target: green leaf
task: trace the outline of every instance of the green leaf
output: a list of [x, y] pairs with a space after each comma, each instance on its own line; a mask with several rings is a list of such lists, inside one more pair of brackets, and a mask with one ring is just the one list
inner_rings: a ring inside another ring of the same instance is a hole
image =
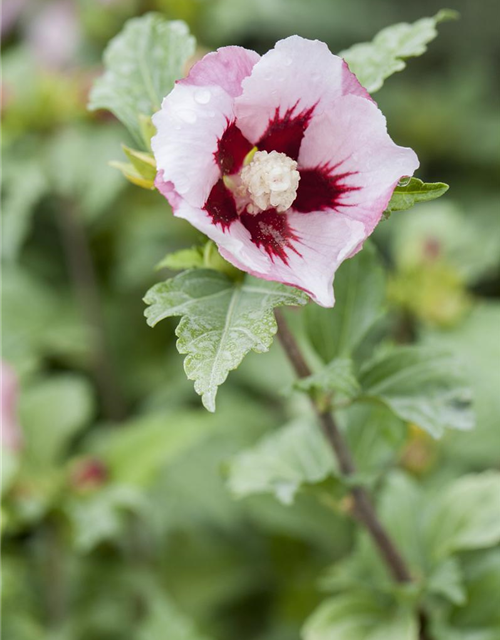
[[151, 153], [147, 153], [136, 150], [122, 144], [122, 149], [127, 157], [131, 162], [134, 167], [143, 178], [154, 181], [157, 172], [156, 167], [156, 162], [154, 157]]
[[466, 595], [463, 582], [463, 578], [459, 563], [455, 557], [450, 557], [439, 563], [429, 577], [427, 583], [427, 591], [434, 594], [441, 595], [448, 599], [452, 603], [458, 605], [463, 605], [466, 601]]
[[3, 357], [10, 362], [21, 376], [31, 373], [41, 365], [42, 358], [55, 355], [73, 363], [75, 359], [84, 362], [88, 359], [92, 343], [90, 330], [84, 323], [78, 309], [65, 291], [59, 287], [57, 292], [48, 287], [46, 283], [34, 275], [34, 270], [28, 271], [17, 268], [4, 267], [2, 275], [2, 337]]
[[233, 458], [229, 468], [229, 487], [233, 494], [239, 498], [254, 494], [271, 493], [281, 502], [287, 505], [292, 504], [297, 491], [305, 484], [313, 484], [323, 481], [334, 473], [334, 461], [331, 451], [318, 428], [312, 421], [298, 420], [284, 427], [277, 432], [265, 437], [253, 447], [244, 451]]
[[99, 543], [123, 538], [131, 513], [143, 514], [147, 503], [143, 494], [133, 487], [113, 483], [97, 492], [93, 492], [87, 495], [71, 498], [65, 506], [65, 510], [73, 529], [74, 543], [78, 551], [87, 553], [96, 547]]
[[407, 425], [387, 407], [380, 403], [354, 402], [337, 415], [340, 425], [344, 427], [345, 434], [359, 473], [377, 476], [382, 471], [393, 464], [395, 452], [401, 450], [407, 440]]
[[352, 258], [343, 263], [336, 274], [334, 286], [336, 302], [334, 308], [327, 309], [314, 305], [308, 305], [305, 312], [306, 330], [312, 345], [318, 354], [326, 363], [337, 357], [350, 356], [382, 313], [385, 296], [385, 275], [374, 247], [367, 243], [362, 251]]
[[157, 587], [157, 591], [149, 594], [147, 599], [149, 612], [145, 619], [141, 624], [137, 636], [137, 640], [154, 640], [158, 638], [168, 638], [168, 640], [209, 640], [207, 636], [201, 634], [197, 629], [193, 621], [183, 613], [171, 602], [165, 598], [165, 594]]
[[73, 436], [89, 423], [94, 407], [94, 399], [90, 385], [86, 380], [78, 376], [70, 374], [61, 374], [33, 383], [21, 392], [19, 404], [19, 411], [20, 421], [24, 432], [30, 457], [40, 463], [54, 463], [64, 451]]
[[393, 348], [388, 352], [377, 355], [363, 366], [359, 378], [363, 390], [362, 396], [382, 402], [401, 418], [426, 430], [434, 437], [440, 437], [446, 428], [465, 430], [471, 429], [474, 425], [474, 415], [471, 409], [471, 391], [464, 381], [456, 359], [436, 349], [414, 346], [401, 346]]
[[329, 393], [334, 392], [336, 400], [344, 401], [349, 400], [355, 397], [360, 389], [359, 384], [354, 374], [353, 361], [348, 358], [336, 358], [320, 371], [308, 377], [299, 380], [295, 383], [295, 387], [300, 390], [311, 392], [317, 391]]
[[219, 422], [213, 415], [200, 411], [184, 411], [172, 413], [155, 412], [131, 420], [111, 430], [100, 439], [98, 448], [93, 448], [92, 452], [102, 458], [114, 478], [120, 483], [143, 485], [150, 483], [156, 476], [160, 469], [171, 463], [186, 451], [213, 433]]
[[[468, 549], [482, 548], [496, 544], [500, 538], [500, 493], [499, 489], [500, 472], [489, 472], [474, 476], [465, 476], [447, 485], [442, 482], [428, 488], [422, 487], [411, 477], [399, 471], [393, 471], [385, 479], [377, 506], [378, 515], [408, 564], [418, 589], [424, 594], [438, 595], [457, 605], [464, 603], [467, 586], [467, 576], [454, 553]], [[391, 579], [381, 558], [366, 532], [361, 532], [354, 553], [346, 559], [330, 568], [323, 581], [323, 586], [330, 590], [346, 590], [364, 585], [384, 591], [391, 589]]]
[[435, 557], [439, 559], [458, 551], [484, 548], [492, 546], [500, 542], [500, 473], [493, 471], [475, 475], [467, 475], [457, 480], [435, 497], [431, 504], [428, 527], [429, 544]]
[[372, 593], [361, 591], [351, 591], [350, 593], [329, 599], [322, 603], [307, 621], [304, 627], [302, 636], [304, 640], [418, 640], [418, 627], [415, 613], [409, 608], [400, 607], [390, 600], [380, 600]]
[[[17, 258], [30, 229], [31, 220], [37, 205], [48, 189], [47, 180], [40, 162], [30, 159], [20, 162], [13, 162], [4, 168], [3, 181], [6, 193], [3, 199], [2, 232], [2, 260], [14, 262]], [[25, 186], [29, 184], [29, 190]]]
[[404, 185], [398, 185], [395, 189], [390, 200], [385, 213], [389, 214], [396, 211], [401, 211], [409, 209], [419, 202], [425, 202], [439, 198], [447, 192], [450, 187], [446, 184], [441, 182], [433, 183], [425, 183], [418, 178], [412, 177], [408, 183]]
[[93, 220], [109, 208], [123, 189], [125, 185], [121, 177], [109, 165], [121, 140], [120, 126], [108, 123], [106, 127], [94, 127], [87, 125], [81, 125], [61, 130], [51, 137], [44, 160], [48, 169], [54, 191], [65, 200], [75, 204], [87, 220]]
[[[454, 609], [453, 624], [464, 633], [463, 640], [497, 640], [500, 636], [500, 609], [497, 602], [497, 598], [491, 595], [500, 593], [500, 549], [496, 548], [477, 554], [471, 554], [463, 560], [463, 569], [467, 593], [467, 606]], [[462, 640], [462, 636], [456, 636]]]
[[154, 179], [146, 178], [141, 174], [133, 164], [116, 161], [112, 161], [108, 164], [114, 168], [119, 170], [128, 181], [135, 185], [148, 190], [152, 190], [155, 188]]
[[232, 279], [238, 280], [244, 277], [243, 273], [222, 257], [215, 242], [209, 240], [204, 246], [203, 251], [204, 267], [218, 271], [219, 271]]
[[216, 245], [213, 241], [209, 240], [203, 247], [193, 247], [189, 249], [185, 249], [172, 253], [166, 255], [156, 267], [156, 269], [167, 268], [174, 270], [180, 270], [196, 268], [202, 268], [213, 269], [222, 273], [233, 279], [241, 279], [244, 275], [221, 256]]
[[401, 23], [385, 28], [376, 35], [372, 42], [357, 44], [339, 54], [348, 64], [351, 71], [355, 74], [362, 85], [371, 93], [381, 89], [385, 79], [394, 73], [402, 70], [407, 66], [403, 59], [422, 55], [427, 49], [426, 45], [437, 36], [437, 24], [443, 21], [458, 18], [458, 13], [451, 10], [441, 10], [433, 17], [423, 18], [412, 24]]
[[184, 249], [168, 254], [156, 265], [156, 269], [167, 268], [176, 271], [181, 271], [186, 269], [199, 268], [203, 268], [204, 264], [204, 252], [203, 247], [193, 247], [189, 249]]
[[2, 449], [2, 463], [0, 471], [0, 496], [4, 496], [8, 492], [19, 466], [19, 452], [3, 446]]
[[149, 116], [160, 109], [162, 100], [172, 89], [176, 80], [182, 77], [186, 61], [194, 54], [195, 42], [184, 22], [167, 20], [157, 13], [150, 13], [128, 21], [123, 30], [109, 44], [104, 54], [105, 74], [96, 81], [90, 95], [89, 110], [108, 109], [127, 127], [138, 144], [146, 148], [144, 137], [144, 116]]
[[149, 325], [154, 326], [162, 319], [174, 316], [183, 316], [175, 332], [178, 337], [177, 347], [180, 353], [186, 354], [185, 369], [188, 378], [195, 381], [195, 391], [201, 395], [204, 406], [210, 411], [214, 411], [217, 389], [226, 379], [229, 372], [237, 368], [246, 354], [252, 350], [262, 354], [269, 349], [277, 327], [273, 312], [273, 308], [284, 305], [302, 305], [308, 301], [306, 294], [281, 284], [263, 281], [247, 276], [243, 282], [234, 282], [220, 272], [203, 269], [184, 272], [172, 279], [156, 285], [146, 294], [145, 301], [150, 306], [145, 313]]
[[466, 368], [472, 388], [477, 425], [472, 432], [454, 434], [454, 438], [447, 438], [444, 451], [456, 464], [459, 460], [466, 468], [482, 468], [496, 465], [498, 461], [498, 417], [500, 413], [500, 368], [498, 364], [500, 360], [500, 303], [491, 301], [483, 302], [475, 306], [463, 321], [451, 330], [427, 331], [424, 335], [425, 343], [431, 348], [446, 348], [460, 361], [462, 368]]

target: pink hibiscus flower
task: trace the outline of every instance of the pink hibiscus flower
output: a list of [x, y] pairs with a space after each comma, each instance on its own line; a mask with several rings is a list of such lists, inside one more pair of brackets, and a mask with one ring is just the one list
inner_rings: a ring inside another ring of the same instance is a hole
[[262, 56], [240, 47], [226, 47], [209, 54], [193, 66], [187, 78], [178, 82], [153, 118], [158, 134], [151, 140], [158, 167], [156, 186], [170, 203], [176, 216], [184, 218], [218, 244], [221, 255], [236, 267], [258, 277], [293, 285], [306, 291], [319, 305], [334, 306], [333, 277], [340, 263], [357, 252], [378, 223], [400, 178], [412, 175], [419, 163], [413, 150], [397, 146], [388, 135], [384, 116], [341, 58], [332, 54], [324, 43], [293, 36], [278, 42], [274, 49]]

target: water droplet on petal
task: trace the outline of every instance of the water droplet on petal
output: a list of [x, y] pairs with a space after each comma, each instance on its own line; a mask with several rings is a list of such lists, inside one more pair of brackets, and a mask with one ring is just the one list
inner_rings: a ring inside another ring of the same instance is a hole
[[177, 194], [183, 195], [187, 193], [189, 189], [189, 185], [186, 183], [182, 184], [176, 185], [176, 191], [179, 193]]
[[178, 112], [178, 117], [179, 115], [180, 119], [189, 124], [193, 124], [195, 123], [197, 119], [197, 115], [195, 111], [189, 109], [185, 109]]
[[208, 89], [202, 88], [195, 91], [194, 98], [195, 102], [202, 105], [207, 104], [210, 102], [211, 97], [211, 93]]
[[284, 61], [284, 65], [287, 66], [291, 66], [293, 61], [291, 58], [287, 57]]

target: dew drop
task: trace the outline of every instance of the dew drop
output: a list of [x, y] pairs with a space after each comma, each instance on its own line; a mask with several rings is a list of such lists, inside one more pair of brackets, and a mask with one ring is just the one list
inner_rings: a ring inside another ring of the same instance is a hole
[[197, 90], [194, 95], [194, 99], [197, 103], [202, 105], [207, 104], [210, 102], [211, 98], [211, 94], [209, 90], [204, 88]]
[[185, 109], [178, 112], [179, 118], [183, 121], [189, 124], [193, 124], [195, 123], [197, 119], [197, 115], [195, 111], [189, 109]]
[[284, 65], [287, 66], [291, 66], [293, 61], [292, 60], [291, 58], [287, 57], [284, 61]]

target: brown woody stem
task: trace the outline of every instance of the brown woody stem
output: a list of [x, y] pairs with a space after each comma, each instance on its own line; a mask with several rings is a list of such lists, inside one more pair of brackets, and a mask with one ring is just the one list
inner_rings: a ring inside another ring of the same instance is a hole
[[[362, 523], [371, 536], [394, 580], [399, 583], [411, 582], [412, 578], [406, 563], [389, 534], [380, 521], [367, 491], [362, 486], [355, 486], [350, 490], [354, 503], [354, 513], [358, 521]], [[347, 478], [354, 476], [357, 471], [349, 448], [331, 413], [320, 408], [316, 402], [310, 398], [325, 436], [334, 451], [342, 475]], [[276, 318], [278, 326], [278, 338], [296, 373], [299, 378], [308, 377], [312, 373], [302, 353], [281, 312], [276, 309]]]

